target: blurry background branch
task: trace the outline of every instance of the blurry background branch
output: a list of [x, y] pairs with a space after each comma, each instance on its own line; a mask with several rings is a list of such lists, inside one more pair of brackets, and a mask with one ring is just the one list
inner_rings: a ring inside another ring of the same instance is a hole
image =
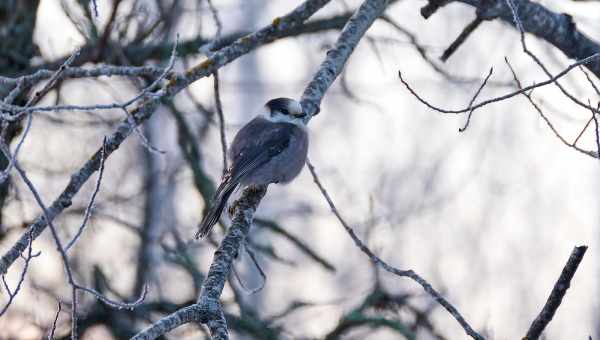
[[[578, 29], [572, 17], [565, 13], [556, 13], [539, 3], [528, 0], [514, 0], [515, 6], [520, 14], [524, 31], [544, 40], [553, 45], [569, 57], [578, 61], [587, 58], [592, 55], [600, 53], [600, 44], [587, 36]], [[421, 10], [421, 14], [427, 19], [441, 7], [455, 1], [475, 7], [478, 20], [490, 20], [498, 18], [511, 25], [516, 26], [512, 11], [504, 0], [479, 1], [475, 0], [456, 0], [452, 1], [442, 0], [431, 0]], [[584, 65], [598, 77], [600, 77], [600, 60], [595, 60]], [[472, 32], [479, 24], [472, 26], [467, 32]]]

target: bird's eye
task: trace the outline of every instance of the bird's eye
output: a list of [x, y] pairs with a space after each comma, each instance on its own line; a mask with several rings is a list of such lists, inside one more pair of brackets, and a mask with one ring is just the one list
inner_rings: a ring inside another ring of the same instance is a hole
[[290, 114], [288, 110], [286, 109], [281, 109], [280, 112], [284, 115], [288, 115]]

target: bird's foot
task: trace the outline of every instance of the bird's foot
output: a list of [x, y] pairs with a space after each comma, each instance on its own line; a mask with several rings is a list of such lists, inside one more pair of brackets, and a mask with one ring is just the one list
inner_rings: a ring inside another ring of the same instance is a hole
[[233, 218], [237, 209], [239, 205], [238, 201], [236, 199], [228, 208], [228, 212], [230, 217]]

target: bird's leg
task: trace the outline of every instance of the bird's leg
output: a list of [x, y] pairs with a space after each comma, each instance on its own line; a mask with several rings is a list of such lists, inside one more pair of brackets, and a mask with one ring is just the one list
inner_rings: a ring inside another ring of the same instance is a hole
[[234, 218], [233, 217], [238, 206], [238, 201], [236, 200], [228, 207], [228, 211], [230, 218]]
[[253, 194], [260, 193], [262, 191], [264, 186], [260, 185], [248, 185], [247, 187], [249, 194]]

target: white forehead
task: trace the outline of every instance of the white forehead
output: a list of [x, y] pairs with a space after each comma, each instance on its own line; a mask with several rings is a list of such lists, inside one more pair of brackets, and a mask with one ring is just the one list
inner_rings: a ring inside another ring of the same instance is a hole
[[302, 108], [301, 103], [295, 100], [290, 100], [289, 105], [289, 109], [294, 112], [302, 112]]

